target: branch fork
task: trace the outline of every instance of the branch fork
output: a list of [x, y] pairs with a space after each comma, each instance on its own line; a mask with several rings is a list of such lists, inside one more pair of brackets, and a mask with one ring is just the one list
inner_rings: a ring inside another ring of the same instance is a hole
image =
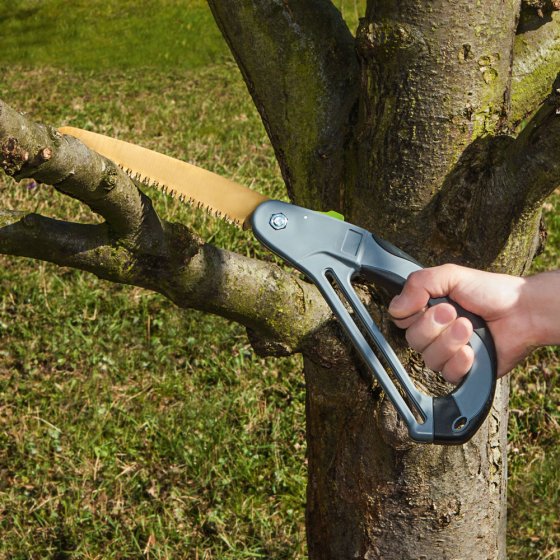
[[260, 350], [278, 354], [298, 352], [320, 328], [330, 320], [330, 311], [318, 291], [311, 285], [273, 264], [248, 258], [207, 244], [181, 224], [169, 222], [158, 216], [150, 200], [118, 166], [88, 148], [75, 138], [61, 135], [57, 130], [34, 123], [0, 101], [0, 167], [16, 180], [32, 178], [38, 182], [52, 185], [59, 191], [82, 202], [106, 220], [100, 224], [83, 224], [57, 220], [36, 214], [21, 212], [0, 212], [0, 252], [43, 260], [92, 272], [99, 277], [116, 282], [140, 286], [163, 294], [181, 307], [191, 307], [215, 313], [237, 321], [246, 326], [261, 339]]

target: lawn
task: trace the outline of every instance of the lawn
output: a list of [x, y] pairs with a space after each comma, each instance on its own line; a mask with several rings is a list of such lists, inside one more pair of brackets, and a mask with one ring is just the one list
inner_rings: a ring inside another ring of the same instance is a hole
[[[0, 558], [191, 558], [196, 559], [303, 558], [305, 554], [303, 509], [305, 496], [305, 403], [300, 358], [263, 360], [253, 355], [242, 327], [195, 311], [180, 311], [161, 296], [137, 288], [108, 284], [90, 275], [24, 259], [0, 257]], [[67, 2], [60, 0], [0, 0], [0, 98], [39, 121], [95, 128], [193, 162], [279, 197], [285, 193], [268, 140], [234, 63], [203, 2], [163, 0], [109, 2], [98, 0]], [[555, 349], [537, 352], [513, 377], [510, 429], [510, 480], [509, 548], [511, 559], [560, 558], [558, 451], [560, 392], [556, 381], [560, 363]], [[263, 254], [252, 236], [149, 190], [161, 215], [189, 224], [206, 239], [246, 254]], [[46, 186], [0, 180], [4, 207], [35, 211], [60, 218], [98, 219], [77, 203]], [[560, 204], [555, 197], [544, 211], [550, 231], [547, 249], [535, 264], [535, 270], [559, 266]], [[353, 26], [364, 2], [344, 1], [340, 6]]]

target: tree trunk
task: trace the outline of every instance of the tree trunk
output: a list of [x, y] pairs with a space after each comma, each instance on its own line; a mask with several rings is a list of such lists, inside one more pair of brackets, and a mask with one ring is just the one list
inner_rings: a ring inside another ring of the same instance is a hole
[[[381, 559], [505, 559], [507, 383], [500, 383], [491, 418], [468, 444], [460, 447], [426, 446], [412, 443], [392, 407], [379, 392], [375, 394], [351, 366], [328, 368], [307, 360], [309, 479], [307, 514], [307, 529], [310, 557], [321, 560], [346, 558]], [[447, 221], [438, 214], [441, 208], [430, 201], [454, 168], [457, 174], [460, 155], [482, 128], [496, 129], [505, 113], [511, 60], [491, 53], [511, 51], [517, 9], [489, 6], [474, 22], [467, 4], [460, 9], [439, 3], [435, 18], [432, 4], [397, 7], [391, 2], [371, 2], [356, 39], [361, 59], [362, 83], [355, 176], [348, 181], [345, 212], [354, 221], [388, 237], [427, 263], [455, 260], [449, 251], [452, 238], [436, 228]], [[492, 265], [499, 254], [476, 250], [466, 252], [462, 238], [456, 259], [477, 266]], [[493, 58], [486, 71], [493, 79], [483, 77], [480, 60], [484, 57]], [[456, 209], [457, 176], [452, 179], [453, 197], [446, 204]], [[450, 28], [455, 30], [442, 47], [441, 34]], [[475, 22], [485, 32], [477, 37], [470, 29]], [[477, 150], [484, 158], [488, 148], [484, 141]], [[515, 258], [508, 263], [507, 271], [517, 270]], [[523, 248], [516, 261], [529, 258]], [[487, 237], [489, 231], [477, 231], [475, 235]], [[527, 235], [534, 237], [534, 222]], [[470, 190], [480, 189], [478, 179]]]
[[[297, 203], [321, 209], [333, 206], [350, 221], [381, 234], [427, 265], [450, 261], [515, 274], [525, 272], [537, 248], [541, 200], [558, 182], [558, 174], [538, 181], [543, 187], [529, 203], [530, 178], [519, 172], [519, 162], [528, 161], [527, 140], [509, 135], [515, 124], [509, 119], [515, 38], [521, 0], [498, 3], [430, 2], [370, 0], [355, 39], [356, 56], [349, 52], [348, 41], [328, 2], [292, 3], [209, 0], [217, 21], [236, 57], [274, 145], [291, 197]], [[502, 559], [506, 557], [506, 453], [508, 382], [500, 382], [489, 419], [470, 442], [459, 448], [413, 444], [394, 410], [357, 361], [325, 339], [305, 353], [309, 479], [306, 521], [310, 558], [314, 560], [367, 559]], [[387, 327], [386, 316], [377, 310], [378, 318], [418, 384], [434, 395], [450, 390], [433, 373], [427, 372], [405, 348], [404, 340]], [[337, 53], [328, 69], [337, 68], [339, 78], [324, 88], [328, 52]], [[282, 83], [274, 73], [270, 83], [270, 62], [283, 65]], [[543, 111], [542, 119], [556, 129], [550, 106]], [[310, 47], [296, 69], [294, 63], [306, 40]], [[315, 108], [312, 119], [307, 111], [311, 102]], [[305, 119], [290, 118], [305, 110]], [[329, 36], [332, 46], [321, 49]], [[374, 302], [384, 295], [370, 293]], [[297, 82], [297, 95], [290, 89]], [[321, 124], [332, 118], [331, 126]]]
[[307, 515], [307, 529], [309, 556], [314, 559], [466, 559], [505, 559], [506, 515], [505, 503], [507, 482], [505, 477], [507, 424], [503, 419], [507, 405], [507, 382], [500, 383], [490, 419], [469, 443], [460, 447], [428, 446], [411, 443], [403, 423], [396, 418], [391, 404], [385, 399], [375, 399], [371, 388], [352, 367], [334, 370], [308, 360], [305, 367], [308, 391], [307, 406], [307, 432], [309, 471]]

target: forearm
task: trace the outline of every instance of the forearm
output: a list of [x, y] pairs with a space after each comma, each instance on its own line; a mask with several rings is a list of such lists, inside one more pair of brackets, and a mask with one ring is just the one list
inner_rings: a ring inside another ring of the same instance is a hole
[[540, 346], [560, 344], [560, 270], [536, 274], [527, 278], [523, 297], [526, 308], [526, 314], [529, 319], [527, 326], [530, 330], [531, 346]]

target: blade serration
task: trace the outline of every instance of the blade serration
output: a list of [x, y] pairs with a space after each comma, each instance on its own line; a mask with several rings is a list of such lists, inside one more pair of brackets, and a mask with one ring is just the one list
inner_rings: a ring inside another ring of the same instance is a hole
[[244, 227], [244, 223], [240, 220], [235, 219], [224, 213], [209, 206], [207, 206], [191, 197], [189, 197], [182, 193], [180, 193], [172, 188], [161, 184], [157, 181], [150, 180], [148, 177], [143, 177], [136, 173], [119, 165], [119, 166], [133, 181], [141, 184], [144, 186], [157, 189], [164, 194], [178, 200], [181, 203], [198, 210], [202, 210], [209, 215], [231, 224], [237, 225], [239, 227]]
[[60, 127], [59, 132], [79, 139], [88, 147], [111, 160], [121, 167], [131, 178], [149, 186], [157, 188], [164, 193], [183, 202], [188, 203], [220, 218], [243, 227], [247, 227], [252, 213], [257, 206], [268, 199], [268, 197], [214, 173], [143, 147], [96, 133], [72, 127]]

